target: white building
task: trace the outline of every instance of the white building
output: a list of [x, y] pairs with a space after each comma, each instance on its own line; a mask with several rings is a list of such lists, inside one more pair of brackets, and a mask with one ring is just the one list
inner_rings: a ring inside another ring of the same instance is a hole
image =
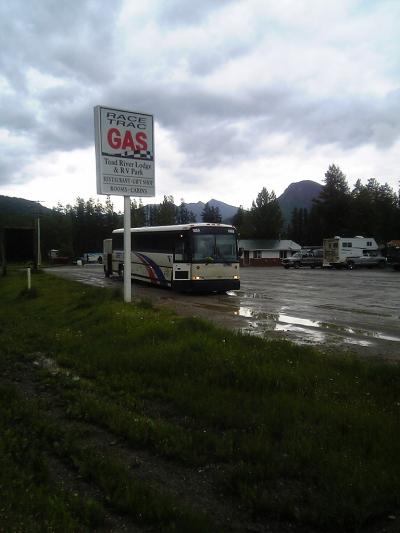
[[243, 252], [241, 258], [241, 266], [270, 266], [281, 265], [281, 259], [292, 256], [293, 254], [302, 249], [300, 245], [291, 240], [252, 239], [243, 239], [239, 241], [239, 248], [242, 248]]

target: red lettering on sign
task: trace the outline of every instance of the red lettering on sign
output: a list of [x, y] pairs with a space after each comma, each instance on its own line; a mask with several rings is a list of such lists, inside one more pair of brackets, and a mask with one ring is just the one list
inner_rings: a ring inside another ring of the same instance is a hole
[[136, 141], [140, 148], [140, 149], [145, 150], [147, 150], [148, 145], [147, 144], [147, 136], [145, 132], [140, 132], [136, 134]]
[[108, 131], [107, 135], [107, 139], [110, 146], [115, 149], [119, 149], [121, 146], [121, 139], [119, 130], [115, 128], [110, 128]]
[[134, 151], [137, 150], [148, 150], [147, 135], [145, 132], [137, 132], [135, 138], [135, 143], [130, 130], [126, 130], [122, 140], [120, 129], [116, 128], [110, 128], [107, 133], [107, 137], [108, 143], [111, 148], [115, 149], [130, 150]]
[[125, 133], [124, 140], [123, 138], [122, 148], [123, 150], [130, 149], [134, 151], [136, 148], [132, 138], [131, 132], [128, 129]]

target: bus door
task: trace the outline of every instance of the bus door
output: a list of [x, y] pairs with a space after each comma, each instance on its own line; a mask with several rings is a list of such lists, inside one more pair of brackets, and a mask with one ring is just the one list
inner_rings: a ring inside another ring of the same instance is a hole
[[184, 233], [178, 235], [175, 244], [174, 256], [173, 265], [173, 280], [191, 280], [191, 268], [189, 248], [190, 248], [190, 242], [188, 236]]

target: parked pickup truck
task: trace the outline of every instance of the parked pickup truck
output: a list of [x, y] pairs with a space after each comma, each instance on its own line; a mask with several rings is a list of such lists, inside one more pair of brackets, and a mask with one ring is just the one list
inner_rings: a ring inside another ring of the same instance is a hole
[[400, 240], [393, 240], [388, 243], [387, 250], [387, 259], [388, 265], [389, 265], [394, 269], [400, 271]]
[[290, 268], [290, 267], [297, 268], [305, 266], [308, 266], [312, 268], [318, 267], [322, 267], [323, 263], [323, 249], [315, 249], [313, 250], [305, 250], [297, 252], [292, 256], [282, 259], [282, 264], [286, 270]]
[[387, 261], [386, 257], [382, 256], [378, 251], [368, 251], [364, 250], [362, 255], [355, 257], [347, 259], [346, 265], [348, 269], [352, 269], [360, 267], [366, 267], [370, 268], [375, 267], [385, 268]]

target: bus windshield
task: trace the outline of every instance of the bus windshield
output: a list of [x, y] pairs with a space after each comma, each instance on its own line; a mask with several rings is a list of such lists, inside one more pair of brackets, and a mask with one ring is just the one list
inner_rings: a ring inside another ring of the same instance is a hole
[[236, 234], [193, 234], [193, 255], [192, 260], [202, 262], [234, 262], [238, 260], [237, 253]]

